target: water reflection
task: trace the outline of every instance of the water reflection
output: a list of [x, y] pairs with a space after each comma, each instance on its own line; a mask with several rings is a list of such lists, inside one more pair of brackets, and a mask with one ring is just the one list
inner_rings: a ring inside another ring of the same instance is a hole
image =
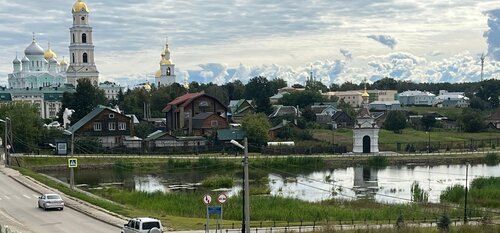
[[[439, 202], [439, 196], [446, 188], [456, 184], [465, 185], [465, 165], [444, 165], [440, 166], [391, 166], [381, 169], [377, 169], [366, 167], [350, 167], [342, 169], [326, 170], [317, 171], [304, 175], [287, 176], [271, 172], [267, 174], [269, 181], [269, 187], [271, 195], [277, 195], [285, 197], [297, 198], [305, 201], [316, 202], [333, 198], [346, 199], [370, 198], [383, 203], [405, 203], [411, 201], [411, 184], [416, 181], [424, 191], [429, 192], [429, 202]], [[103, 183], [110, 184], [118, 184], [115, 186], [130, 190], [153, 192], [194, 191], [199, 188], [199, 182], [209, 175], [194, 171], [180, 174], [135, 174], [131, 173], [119, 174], [111, 169], [107, 170], [78, 170], [76, 176], [77, 184], [87, 184], [91, 187], [104, 186]], [[500, 177], [500, 165], [493, 166], [481, 165], [474, 165], [469, 168], [469, 182], [478, 177]], [[241, 180], [236, 180], [235, 186], [229, 189], [211, 190], [215, 192], [225, 192], [230, 196], [241, 194]], [[63, 171], [52, 171], [45, 173], [67, 182], [67, 173]], [[232, 177], [239, 177], [236, 173]]]

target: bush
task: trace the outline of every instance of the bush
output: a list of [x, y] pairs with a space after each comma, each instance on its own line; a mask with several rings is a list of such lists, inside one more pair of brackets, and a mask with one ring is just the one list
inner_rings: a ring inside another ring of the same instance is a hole
[[388, 159], [384, 156], [373, 156], [368, 159], [368, 165], [371, 167], [380, 168], [385, 167], [389, 165], [389, 163]]
[[442, 231], [448, 232], [449, 230], [449, 226], [451, 225], [451, 221], [450, 217], [446, 214], [443, 214], [439, 219], [437, 223], [437, 227]]
[[491, 166], [495, 166], [495, 165], [499, 164], [500, 160], [497, 154], [495, 153], [488, 153], [486, 156], [485, 161], [486, 159], [486, 164]]
[[211, 176], [206, 178], [201, 182], [203, 187], [210, 188], [229, 188], [233, 187], [234, 183], [234, 181], [232, 177], [227, 176], [223, 176], [215, 175], [216, 176]]

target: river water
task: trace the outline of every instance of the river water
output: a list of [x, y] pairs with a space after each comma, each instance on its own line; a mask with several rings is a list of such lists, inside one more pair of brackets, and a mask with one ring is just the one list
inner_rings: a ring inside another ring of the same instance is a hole
[[[342, 169], [322, 170], [315, 171], [300, 175], [292, 174], [281, 171], [265, 171], [269, 181], [268, 186], [272, 195], [297, 198], [303, 200], [313, 202], [334, 198], [345, 199], [374, 198], [377, 202], [388, 203], [403, 203], [411, 201], [411, 185], [417, 181], [421, 188], [429, 194], [429, 201], [437, 203], [440, 195], [446, 188], [457, 184], [466, 185], [466, 165], [441, 165], [439, 166], [390, 166], [380, 169], [365, 167], [350, 167]], [[217, 171], [199, 172], [199, 171], [141, 174], [137, 174], [110, 169], [104, 170], [85, 170], [79, 169], [76, 173], [76, 183], [85, 189], [100, 188], [104, 186], [115, 186], [129, 190], [149, 192], [162, 192], [195, 191], [205, 177], [219, 173]], [[473, 178], [484, 177], [500, 177], [500, 165], [492, 166], [478, 164], [469, 166], [469, 186]], [[225, 192], [230, 196], [235, 195], [241, 191], [241, 177], [234, 172], [235, 181], [235, 186], [226, 190], [216, 190]], [[47, 171], [46, 174], [67, 182], [68, 174], [64, 171]]]

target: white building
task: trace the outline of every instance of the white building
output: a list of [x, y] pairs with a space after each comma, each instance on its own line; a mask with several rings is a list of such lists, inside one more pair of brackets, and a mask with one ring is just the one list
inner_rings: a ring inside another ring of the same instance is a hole
[[109, 100], [117, 99], [118, 94], [120, 91], [124, 92], [124, 87], [121, 86], [114, 83], [104, 82], [105, 83], [100, 83], [98, 87], [104, 91], [105, 93], [106, 98]]
[[402, 105], [406, 106], [407, 105], [413, 105], [428, 106], [432, 106], [436, 97], [435, 95], [429, 92], [425, 92], [414, 90], [416, 91], [406, 91], [399, 94], [398, 97], [401, 104]]
[[24, 51], [24, 55], [21, 61], [17, 56], [13, 61], [13, 72], [8, 75], [8, 86], [12, 88], [37, 88], [42, 87], [62, 85], [66, 83], [66, 73], [67, 63], [63, 60], [58, 62], [56, 53], [52, 51], [49, 44], [48, 48], [45, 52], [42, 47], [37, 43], [34, 32], [32, 42]]
[[449, 92], [445, 90], [440, 90], [438, 95], [435, 99], [433, 105], [434, 105], [438, 107], [452, 107], [467, 108], [469, 105], [469, 98], [465, 96], [464, 97], [464, 92]]
[[94, 60], [94, 50], [92, 28], [89, 23], [89, 15], [90, 11], [86, 4], [81, 0], [77, 0], [72, 7], [73, 20], [73, 25], [70, 29], [70, 44], [69, 48], [70, 58], [70, 63], [66, 74], [68, 83], [77, 86], [77, 81], [84, 78], [90, 80], [93, 85], [98, 86], [98, 77], [99, 73]]
[[369, 95], [365, 89], [364, 93], [362, 94], [363, 100], [363, 107], [359, 115], [356, 120], [357, 120], [353, 130], [353, 153], [379, 153], [378, 140], [379, 128], [376, 123], [374, 118], [371, 114], [368, 108], [368, 101]]
[[169, 50], [168, 41], [165, 45], [165, 49], [164, 50], [161, 54], [162, 60], [159, 62], [160, 66], [160, 70], [157, 71], [155, 75], [155, 82], [158, 87], [162, 86], [163, 85], [170, 85], [176, 82], [175, 75], [175, 66], [173, 62], [171, 60], [170, 55], [171, 51]]

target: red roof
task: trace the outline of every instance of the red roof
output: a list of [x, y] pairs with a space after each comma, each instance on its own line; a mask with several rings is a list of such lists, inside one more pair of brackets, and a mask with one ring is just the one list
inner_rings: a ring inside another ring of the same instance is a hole
[[164, 109], [163, 108], [162, 112], [169, 112], [172, 108], [174, 106], [178, 106], [187, 102], [191, 102], [191, 100], [192, 100], [204, 94], [205, 93], [199, 92], [201, 93], [189, 93], [178, 97], [172, 101], [168, 103]]

